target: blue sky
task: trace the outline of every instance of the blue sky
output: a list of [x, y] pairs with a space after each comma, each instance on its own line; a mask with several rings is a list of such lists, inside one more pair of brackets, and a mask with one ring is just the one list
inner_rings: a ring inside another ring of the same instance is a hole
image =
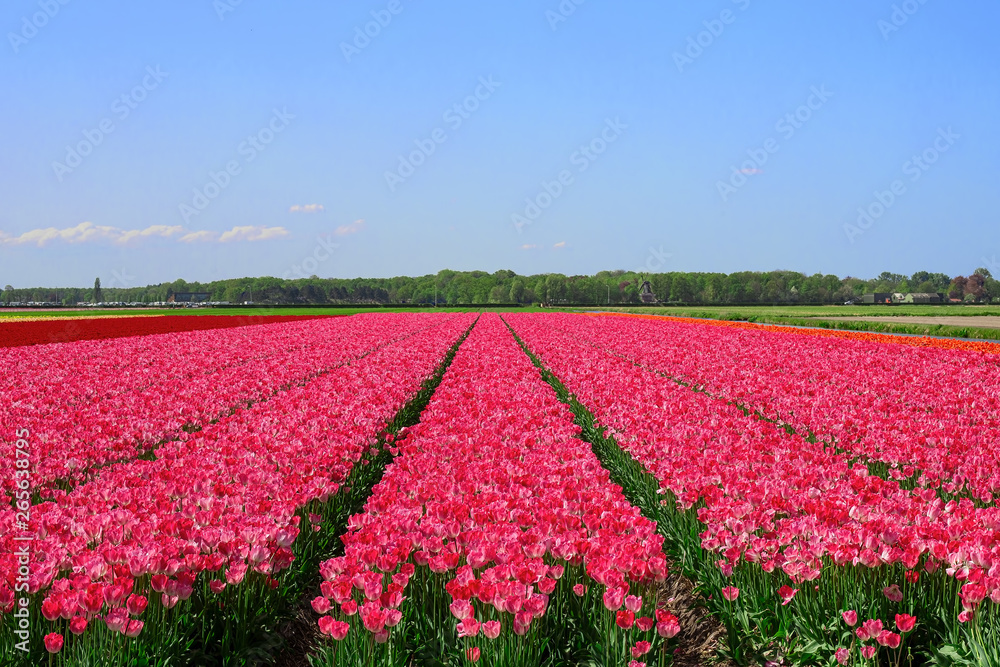
[[184, 0], [174, 3], [112, 3], [75, 0], [8, 0], [0, 12], [0, 120], [5, 128], [0, 163], [0, 283], [21, 286], [120, 285], [261, 275], [334, 277], [420, 275], [444, 269], [580, 274], [609, 269], [724, 271], [784, 269], [861, 276], [929, 270], [962, 275], [1000, 256], [999, 44], [992, 33], [1000, 17], [1000, 6], [990, 2], [844, 0], [836, 3], [742, 0], [679, 3], [595, 0], [395, 1], [266, 3], [261, 0]]

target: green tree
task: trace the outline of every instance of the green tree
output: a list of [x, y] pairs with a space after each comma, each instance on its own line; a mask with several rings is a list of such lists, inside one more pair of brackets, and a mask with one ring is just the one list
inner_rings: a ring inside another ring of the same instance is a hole
[[524, 282], [519, 278], [512, 281], [509, 293], [509, 301], [512, 303], [524, 303], [525, 287]]
[[502, 285], [498, 285], [493, 287], [489, 295], [489, 302], [493, 304], [498, 304], [506, 302], [510, 293], [510, 291]]
[[93, 303], [103, 303], [104, 298], [103, 295], [100, 278], [98, 276], [95, 280], [93, 295]]

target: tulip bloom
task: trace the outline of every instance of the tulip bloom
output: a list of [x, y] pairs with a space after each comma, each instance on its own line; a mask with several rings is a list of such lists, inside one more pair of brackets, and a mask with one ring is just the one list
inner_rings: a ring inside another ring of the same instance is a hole
[[913, 630], [917, 619], [913, 616], [906, 614], [896, 614], [895, 619], [897, 629], [902, 633], [907, 633]]
[[49, 633], [44, 638], [44, 644], [47, 651], [53, 654], [60, 652], [63, 646], [64, 640], [63, 635], [56, 633]]

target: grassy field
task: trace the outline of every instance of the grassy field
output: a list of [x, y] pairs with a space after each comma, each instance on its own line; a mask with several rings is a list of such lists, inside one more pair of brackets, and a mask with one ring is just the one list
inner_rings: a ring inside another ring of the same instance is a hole
[[[1000, 340], [1000, 329], [938, 324], [920, 324], [906, 321], [913, 317], [1000, 317], [1000, 306], [932, 305], [874, 305], [870, 306], [758, 306], [648, 307], [601, 308], [599, 310], [736, 321], [746, 321], [771, 324], [885, 333], [993, 340]], [[823, 318], [866, 317], [877, 316], [898, 318], [899, 322], [842, 321]]]

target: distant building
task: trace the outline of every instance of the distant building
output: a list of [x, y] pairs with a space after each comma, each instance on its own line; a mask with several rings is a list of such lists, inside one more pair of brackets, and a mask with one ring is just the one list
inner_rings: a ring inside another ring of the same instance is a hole
[[642, 283], [640, 294], [640, 298], [643, 303], [656, 303], [657, 299], [652, 291], [650, 281], [646, 280]]
[[201, 303], [209, 301], [210, 297], [210, 293], [176, 293], [167, 299], [167, 303]]
[[862, 296], [861, 303], [866, 304], [893, 304], [893, 294], [889, 293], [874, 293], [872, 294], [866, 294]]
[[939, 293], [908, 293], [904, 298], [903, 303], [912, 304], [940, 304], [945, 302], [944, 295]]

